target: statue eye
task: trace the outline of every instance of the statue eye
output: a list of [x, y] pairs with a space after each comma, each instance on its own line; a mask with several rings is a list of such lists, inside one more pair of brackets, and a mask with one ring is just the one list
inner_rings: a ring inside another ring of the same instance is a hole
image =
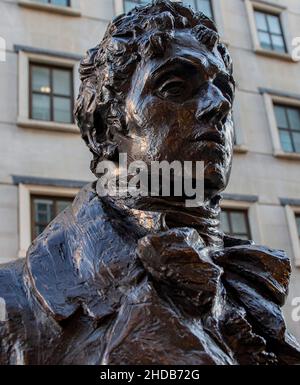
[[176, 97], [183, 96], [183, 92], [185, 87], [185, 82], [181, 79], [173, 79], [165, 82], [158, 90], [160, 95], [165, 98], [172, 97]]

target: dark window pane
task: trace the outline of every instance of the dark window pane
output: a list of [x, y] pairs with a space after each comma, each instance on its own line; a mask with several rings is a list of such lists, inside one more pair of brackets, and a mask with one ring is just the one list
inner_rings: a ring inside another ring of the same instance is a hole
[[239, 210], [223, 209], [221, 213], [220, 220], [220, 225], [221, 229], [225, 234], [242, 239], [250, 239], [251, 237], [249, 232], [247, 212], [246, 210]]
[[285, 107], [275, 105], [275, 113], [277, 122], [277, 126], [280, 128], [288, 128], [288, 124], [286, 112], [285, 113], [286, 108], [283, 108]]
[[196, 7], [195, 0], [183, 0], [183, 4], [187, 6], [189, 6], [195, 10], [195, 5]]
[[290, 135], [291, 134], [287, 131], [281, 131], [280, 129], [279, 133], [280, 135], [280, 139], [282, 147], [285, 152], [293, 152], [293, 147]]
[[124, 9], [126, 13], [130, 11], [132, 9], [138, 4], [132, 1], [125, 1], [124, 4], [125, 2], [124, 7]]
[[280, 24], [279, 17], [274, 15], [267, 15], [269, 29], [271, 33], [280, 34], [281, 36], [281, 29]]
[[285, 107], [278, 106], [274, 106], [275, 110], [275, 114], [277, 123], [277, 126], [281, 128], [287, 128], [289, 127], [285, 111]]
[[62, 200], [58, 200], [57, 203], [57, 213], [59, 213], [66, 209], [70, 204], [70, 201]]
[[222, 210], [221, 212], [220, 219], [221, 228], [224, 233], [230, 233], [230, 228], [228, 218], [228, 216], [227, 212]]
[[263, 31], [268, 31], [268, 28], [265, 14], [261, 12], [257, 12], [256, 10], [255, 14], [257, 29]]
[[45, 229], [47, 226], [48, 225], [36, 225], [35, 228], [35, 233], [34, 237], [36, 237], [42, 233]]
[[53, 201], [49, 200], [36, 199], [34, 202], [35, 208], [35, 221], [40, 224], [47, 224], [51, 221], [53, 214]]
[[53, 72], [53, 93], [55, 94], [69, 96], [71, 95], [71, 74], [69, 70], [54, 69]]
[[298, 153], [300, 153], [300, 131], [299, 133], [293, 132], [292, 135], [294, 147], [294, 151]]
[[233, 212], [231, 213], [231, 217], [232, 229], [233, 233], [241, 234], [242, 233], [247, 233], [247, 228], [245, 220], [245, 216], [244, 212]]
[[212, 11], [211, 4], [210, 0], [197, 0], [197, 10], [202, 12], [207, 16], [211, 18], [213, 17]]
[[297, 227], [299, 236], [300, 238], [300, 215], [297, 215], [296, 218]]
[[135, 0], [137, 1], [129, 0], [124, 0], [124, 11], [127, 12], [128, 12], [137, 6], [141, 6], [146, 4], [152, 1], [150, 0]]
[[49, 68], [44, 67], [40, 66], [32, 66], [32, 90], [35, 91], [46, 93], [50, 93], [51, 92], [50, 83], [50, 72]]
[[288, 117], [289, 127], [293, 130], [299, 130], [300, 132], [300, 111], [299, 109], [291, 108], [286, 108]]
[[58, 214], [71, 204], [72, 198], [52, 198], [36, 197], [32, 197], [32, 231], [33, 229], [32, 239], [39, 235]]
[[38, 120], [50, 121], [50, 96], [46, 95], [37, 94], [33, 94], [32, 99], [32, 118]]
[[69, 6], [70, 4], [69, 0], [32, 0], [39, 3], [47, 4], [51, 4], [57, 6]]
[[69, 4], [68, 5], [68, 0], [51, 0], [51, 4], [61, 6], [68, 6]]
[[258, 32], [259, 40], [262, 48], [268, 49], [272, 49], [271, 40], [271, 38], [269, 34], [265, 32]]
[[59, 97], [54, 97], [53, 101], [54, 115], [54, 121], [56, 122], [67, 123], [71, 123], [71, 101], [69, 98]]
[[285, 48], [284, 41], [282, 36], [275, 35], [271, 35], [271, 37], [273, 48], [276, 51], [281, 52], [285, 52]]
[[[183, 0], [183, 5], [188, 5], [196, 11], [200, 11], [204, 13], [206, 15], [211, 18], [213, 17], [212, 11], [211, 2], [210, 0]], [[151, 0], [124, 0], [124, 12], [128, 12], [132, 9], [137, 6], [146, 4], [151, 2]]]

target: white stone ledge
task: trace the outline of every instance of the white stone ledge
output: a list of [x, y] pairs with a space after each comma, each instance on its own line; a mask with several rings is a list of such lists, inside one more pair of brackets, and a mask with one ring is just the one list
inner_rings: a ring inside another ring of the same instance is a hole
[[18, 4], [21, 6], [28, 8], [35, 9], [43, 11], [55, 13], [68, 16], [79, 17], [81, 16], [81, 10], [77, 9], [71, 7], [57, 6], [50, 4], [45, 4], [36, 2], [29, 0], [18, 0]]
[[54, 131], [58, 131], [70, 133], [79, 134], [80, 132], [78, 128], [75, 124], [67, 124], [48, 121], [33, 120], [33, 119], [18, 118], [17, 123], [17, 125], [24, 128], [28, 128], [45, 130]]
[[270, 50], [260, 48], [255, 48], [255, 53], [262, 56], [278, 59], [291, 62], [294, 63], [296, 63], [293, 59], [291, 55], [288, 53], [282, 53]]
[[289, 153], [277, 150], [275, 151], [274, 152], [274, 156], [278, 158], [292, 160], [300, 160], [300, 153]]
[[248, 151], [248, 147], [246, 145], [242, 144], [236, 144], [238, 145], [234, 145], [233, 151], [235, 152], [233, 153], [247, 153]]

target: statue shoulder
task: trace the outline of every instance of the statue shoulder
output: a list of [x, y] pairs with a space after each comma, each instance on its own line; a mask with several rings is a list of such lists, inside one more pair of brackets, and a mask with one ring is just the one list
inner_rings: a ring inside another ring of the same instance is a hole
[[33, 327], [32, 312], [31, 307], [28, 299], [26, 295], [23, 278], [24, 259], [1, 265], [0, 268], [0, 364], [23, 364], [23, 351], [20, 346], [26, 346], [27, 337], [31, 335], [31, 331], [35, 329]]
[[22, 276], [24, 264], [24, 258], [16, 261], [0, 265], [0, 321], [3, 322], [7, 320], [9, 315], [19, 312], [22, 307], [27, 303], [26, 297], [24, 289]]
[[[83, 304], [87, 312], [100, 317], [106, 315], [111, 311], [110, 306], [105, 307], [104, 302], [99, 299], [99, 287], [115, 287], [110, 281], [112, 277], [117, 280], [120, 274], [121, 265], [113, 263], [113, 258], [117, 259], [119, 254], [129, 255], [128, 245], [122, 244], [113, 226], [114, 221], [103, 205], [105, 205], [96, 192], [94, 182], [84, 187], [78, 194], [71, 205], [54, 219], [37, 239], [33, 243], [28, 251], [26, 259], [26, 270], [31, 290], [47, 312], [57, 321], [65, 320], [77, 311]], [[109, 267], [111, 263], [119, 268], [113, 275]], [[99, 280], [98, 287], [94, 281]]]

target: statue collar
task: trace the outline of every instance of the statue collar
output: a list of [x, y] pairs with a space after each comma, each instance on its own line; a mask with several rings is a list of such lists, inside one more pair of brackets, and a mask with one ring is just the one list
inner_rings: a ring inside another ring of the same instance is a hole
[[197, 231], [207, 246], [218, 248], [223, 247], [223, 235], [219, 229], [219, 218], [220, 212], [219, 201], [221, 197], [219, 196], [212, 202], [208, 202], [198, 207], [189, 208], [185, 206], [184, 202], [156, 197], [142, 197], [132, 198], [110, 197], [100, 198], [116, 209], [127, 213], [128, 218], [133, 217], [143, 227], [150, 231], [163, 231], [177, 227], [192, 227]]

